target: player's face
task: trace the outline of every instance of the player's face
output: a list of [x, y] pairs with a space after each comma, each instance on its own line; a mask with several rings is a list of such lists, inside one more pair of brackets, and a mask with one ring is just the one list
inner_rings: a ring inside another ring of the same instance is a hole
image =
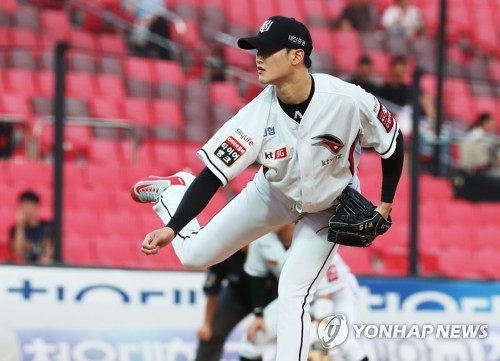
[[256, 61], [259, 82], [263, 84], [277, 84], [284, 80], [291, 73], [291, 67], [290, 54], [285, 48], [277, 51], [271, 51], [257, 50]]

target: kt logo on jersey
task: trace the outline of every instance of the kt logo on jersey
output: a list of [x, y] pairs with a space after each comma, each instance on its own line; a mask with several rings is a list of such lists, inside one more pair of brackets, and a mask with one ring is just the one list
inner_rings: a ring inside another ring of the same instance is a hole
[[288, 154], [287, 149], [286, 147], [284, 147], [274, 150], [268, 150], [264, 152], [265, 158], [266, 159], [272, 159], [277, 160], [286, 158]]
[[321, 135], [311, 138], [314, 140], [320, 140], [312, 145], [319, 146], [324, 146], [330, 150], [333, 154], [338, 154], [340, 151], [344, 146], [343, 142], [337, 137], [333, 135], [327, 134], [323, 134], [325, 135]]

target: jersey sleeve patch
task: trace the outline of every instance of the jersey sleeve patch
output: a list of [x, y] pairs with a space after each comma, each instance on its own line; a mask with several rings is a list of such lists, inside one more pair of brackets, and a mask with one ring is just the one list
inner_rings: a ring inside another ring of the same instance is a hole
[[389, 112], [387, 108], [377, 100], [379, 104], [377, 116], [377, 118], [381, 123], [384, 127], [387, 133], [390, 133], [394, 125], [395, 121], [393, 115]]
[[221, 143], [214, 152], [214, 155], [218, 158], [228, 167], [230, 167], [247, 152], [247, 149], [239, 142], [233, 136], [229, 136], [226, 140]]

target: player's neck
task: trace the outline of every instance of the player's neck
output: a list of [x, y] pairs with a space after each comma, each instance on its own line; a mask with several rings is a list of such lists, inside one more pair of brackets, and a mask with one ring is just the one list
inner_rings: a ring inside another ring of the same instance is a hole
[[308, 99], [311, 89], [312, 84], [312, 80], [310, 75], [308, 71], [293, 73], [290, 78], [283, 82], [275, 85], [278, 98], [284, 103], [289, 104], [298, 104], [302, 103]]

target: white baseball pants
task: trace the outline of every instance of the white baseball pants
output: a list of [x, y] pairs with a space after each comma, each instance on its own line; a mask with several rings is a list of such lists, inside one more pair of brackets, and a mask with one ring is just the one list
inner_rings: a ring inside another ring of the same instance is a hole
[[[310, 325], [309, 306], [317, 287], [331, 262], [338, 246], [327, 241], [328, 221], [333, 213], [333, 209], [312, 214], [301, 214], [296, 211], [294, 202], [286, 197], [266, 180], [262, 171], [259, 171], [252, 182], [217, 214], [205, 227], [201, 228], [196, 220], [191, 221], [174, 239], [173, 246], [178, 257], [185, 266], [197, 269], [202, 269], [222, 261], [247, 244], [282, 225], [297, 221], [293, 240], [289, 255], [283, 268], [279, 282], [277, 342], [277, 361], [306, 361], [309, 347]], [[175, 212], [186, 189], [181, 186], [171, 186], [164, 191], [158, 203], [153, 207], [166, 225]]]

